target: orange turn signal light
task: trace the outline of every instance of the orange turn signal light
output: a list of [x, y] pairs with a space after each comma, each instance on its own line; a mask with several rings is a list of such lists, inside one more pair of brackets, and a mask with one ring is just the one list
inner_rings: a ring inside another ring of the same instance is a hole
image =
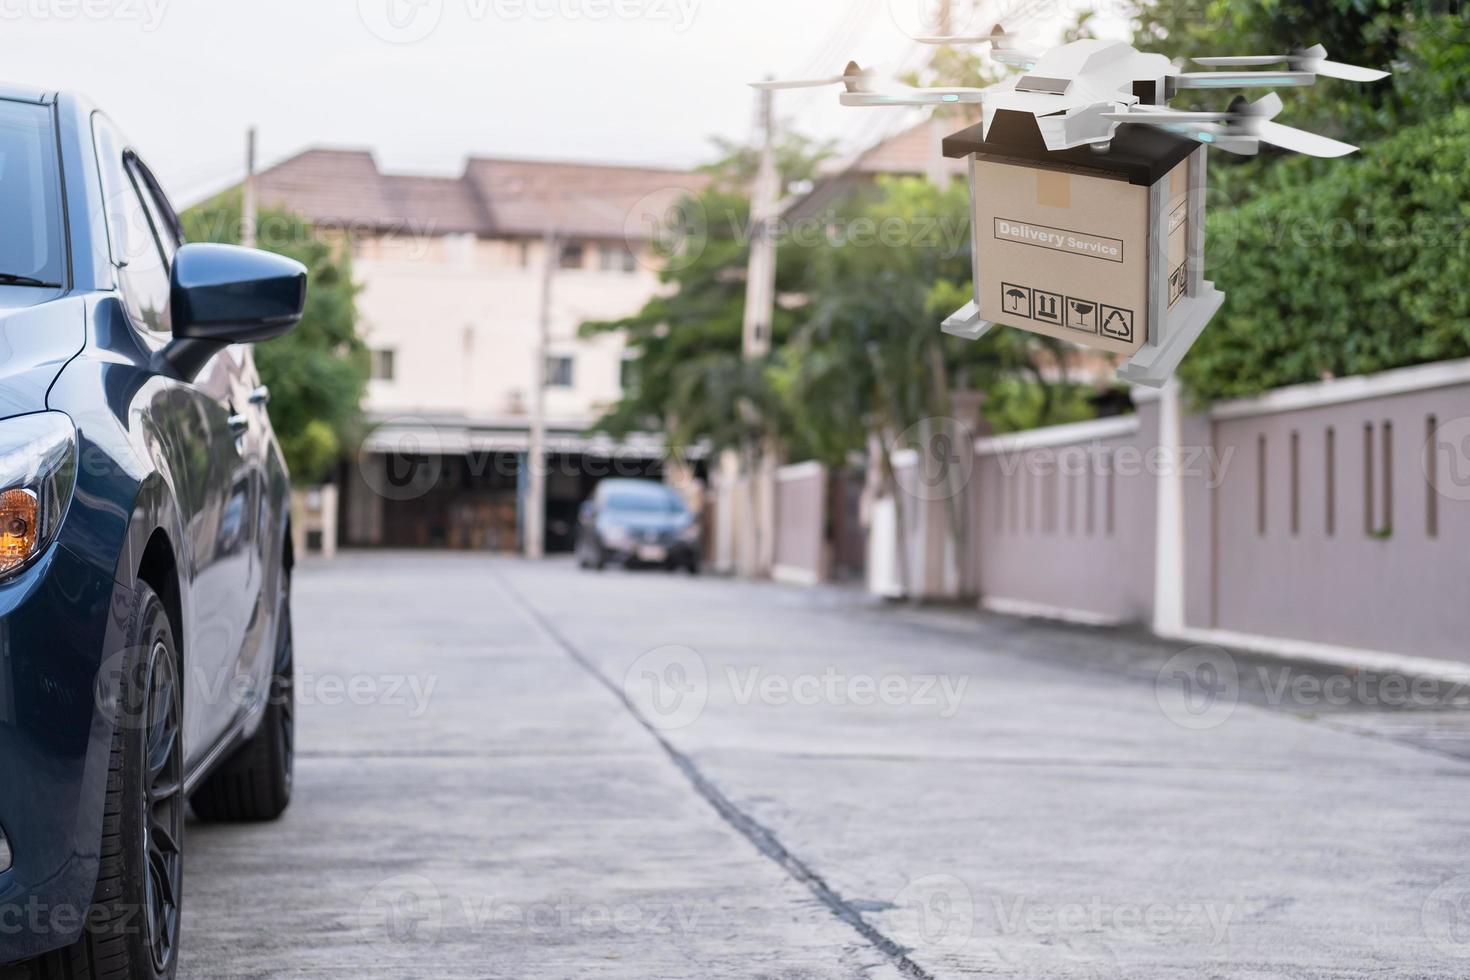
[[28, 489], [11, 489], [0, 493], [0, 574], [26, 562], [35, 552], [40, 539], [40, 510], [37, 495]]

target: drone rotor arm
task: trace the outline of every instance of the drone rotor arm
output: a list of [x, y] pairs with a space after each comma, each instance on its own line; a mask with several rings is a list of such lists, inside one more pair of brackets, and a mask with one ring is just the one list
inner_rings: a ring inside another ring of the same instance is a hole
[[1215, 88], [1296, 87], [1309, 86], [1315, 83], [1316, 75], [1309, 71], [1236, 72], [1218, 71], [1217, 72], [1183, 73], [1174, 76], [1178, 88], [1195, 89]]

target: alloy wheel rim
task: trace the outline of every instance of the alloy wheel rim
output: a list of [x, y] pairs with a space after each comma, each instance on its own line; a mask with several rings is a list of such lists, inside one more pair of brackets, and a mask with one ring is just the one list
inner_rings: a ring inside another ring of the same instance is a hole
[[150, 653], [146, 677], [147, 704], [144, 749], [146, 794], [143, 802], [144, 854], [147, 870], [145, 877], [145, 904], [149, 943], [155, 970], [162, 974], [173, 958], [178, 936], [182, 864], [181, 840], [184, 814], [181, 743], [177, 682], [173, 658], [164, 642], [156, 641]]

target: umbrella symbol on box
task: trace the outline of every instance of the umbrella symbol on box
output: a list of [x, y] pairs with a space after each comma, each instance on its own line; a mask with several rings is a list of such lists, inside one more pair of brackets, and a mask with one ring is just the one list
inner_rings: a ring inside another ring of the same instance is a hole
[[1029, 289], [1006, 283], [1002, 283], [1002, 307], [1004, 311], [1026, 317], [1031, 317], [1031, 293]]

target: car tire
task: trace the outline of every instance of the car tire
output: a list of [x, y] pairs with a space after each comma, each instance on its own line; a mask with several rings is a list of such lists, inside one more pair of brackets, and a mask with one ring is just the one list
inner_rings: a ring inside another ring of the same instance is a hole
[[70, 946], [28, 962], [0, 970], [0, 977], [36, 980], [168, 980], [175, 975], [179, 944], [184, 820], [181, 673], [177, 647], [165, 606], [151, 587], [138, 584], [123, 651], [104, 665], [97, 696], [117, 705], [105, 793], [98, 877], [82, 936]]
[[189, 799], [197, 817], [206, 822], [263, 822], [278, 819], [289, 805], [294, 777], [294, 648], [291, 619], [289, 573], [282, 572], [279, 596], [276, 659], [267, 706], [259, 730], [201, 784]]

